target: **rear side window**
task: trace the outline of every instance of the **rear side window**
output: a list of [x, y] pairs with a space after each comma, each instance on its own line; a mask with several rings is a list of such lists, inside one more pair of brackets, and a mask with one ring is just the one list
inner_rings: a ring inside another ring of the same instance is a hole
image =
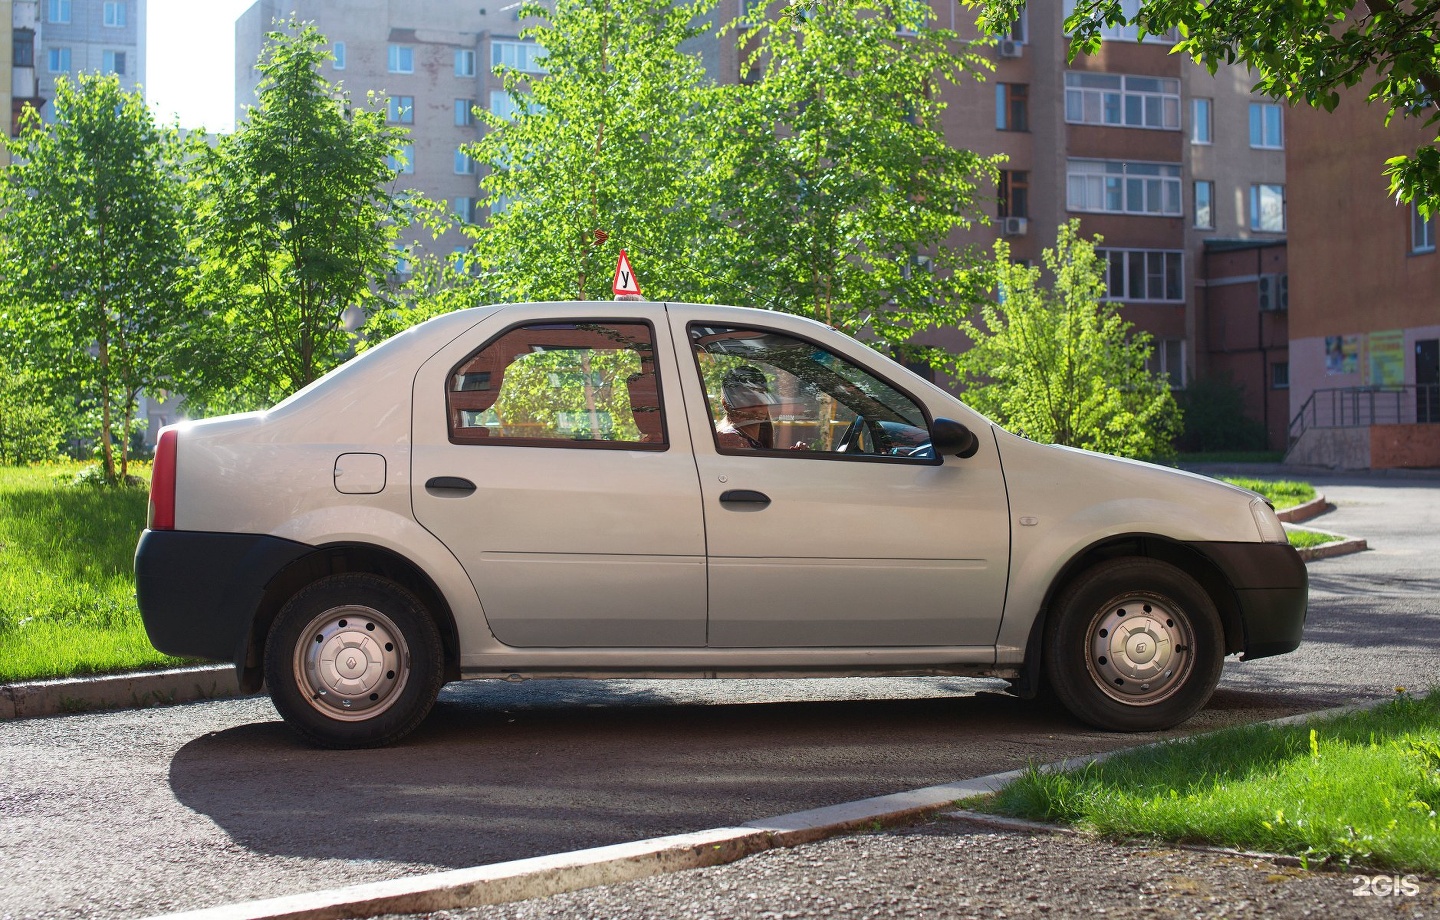
[[569, 323], [545, 323], [511, 328], [456, 365], [448, 379], [446, 395], [451, 442], [465, 444], [501, 444], [548, 447], [586, 447], [664, 450], [667, 445], [654, 352], [654, 333], [649, 325], [641, 322], [585, 321]]

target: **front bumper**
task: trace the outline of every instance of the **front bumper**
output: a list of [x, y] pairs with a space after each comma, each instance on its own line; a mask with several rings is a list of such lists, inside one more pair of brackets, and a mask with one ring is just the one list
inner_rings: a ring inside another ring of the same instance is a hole
[[266, 535], [144, 530], [137, 547], [135, 561], [137, 601], [149, 639], [157, 649], [171, 655], [233, 661], [244, 654], [251, 624], [267, 585], [285, 566], [314, 549], [307, 545]]
[[1308, 605], [1308, 572], [1297, 551], [1287, 544], [1198, 542], [1189, 544], [1211, 560], [1221, 571], [1233, 588], [1239, 606], [1244, 637], [1242, 661], [1288, 653], [1297, 648], [1301, 641]]

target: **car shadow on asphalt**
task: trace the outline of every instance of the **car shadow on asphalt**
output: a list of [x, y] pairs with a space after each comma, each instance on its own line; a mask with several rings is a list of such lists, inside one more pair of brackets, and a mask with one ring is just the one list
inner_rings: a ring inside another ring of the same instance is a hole
[[1117, 735], [1086, 729], [1052, 705], [990, 693], [925, 698], [772, 702], [676, 702], [635, 686], [608, 692], [592, 683], [588, 692], [561, 688], [537, 703], [504, 691], [443, 695], [429, 719], [403, 743], [380, 750], [330, 751], [306, 747], [279, 720], [250, 724], [207, 735], [185, 745], [171, 760], [169, 782], [179, 802], [216, 822], [237, 843], [257, 853], [314, 858], [369, 859], [451, 868], [477, 865], [709, 828], [985, 774], [1313, 708], [1313, 702], [1268, 692], [1219, 690], [1208, 709], [1177, 731], [1153, 735]]

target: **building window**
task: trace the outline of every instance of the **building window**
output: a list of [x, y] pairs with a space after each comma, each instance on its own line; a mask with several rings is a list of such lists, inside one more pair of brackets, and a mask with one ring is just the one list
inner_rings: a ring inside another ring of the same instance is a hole
[[71, 49], [66, 47], [48, 49], [47, 54], [48, 62], [48, 71], [53, 74], [68, 73], [71, 68]]
[[71, 20], [72, 5], [70, 0], [48, 0], [48, 12], [47, 21], [56, 24], [69, 24]]
[[495, 115], [507, 120], [514, 120], [519, 111], [510, 93], [502, 90], [491, 90], [490, 95], [490, 101], [489, 110]]
[[414, 149], [413, 144], [405, 144], [400, 146], [397, 154], [390, 155], [387, 159], [390, 168], [402, 174], [414, 174]]
[[1252, 184], [1250, 188], [1249, 200], [1250, 208], [1250, 229], [1254, 231], [1271, 232], [1283, 232], [1285, 228], [1284, 195], [1284, 186], [1276, 184]]
[[1008, 27], [1001, 30], [998, 34], [998, 38], [1024, 45], [1028, 40], [1028, 11], [1022, 7], [1019, 17], [1011, 22]]
[[1435, 219], [1434, 215], [1428, 218], [1422, 216], [1417, 208], [1412, 203], [1412, 253], [1427, 253], [1436, 251]]
[[333, 46], [333, 68], [336, 70], [342, 70], [346, 69], [346, 46], [345, 42], [335, 42]]
[[414, 124], [414, 96], [394, 96], [388, 98], [388, 107], [387, 118], [391, 123]]
[[996, 126], [998, 130], [1028, 132], [1028, 85], [997, 83], [996, 88]]
[[1067, 162], [1067, 207], [1070, 211], [1175, 216], [1182, 214], [1180, 165], [1073, 159]]
[[452, 213], [457, 220], [462, 223], [470, 224], [475, 222], [476, 204], [475, 199], [467, 197], [452, 198], [451, 207]]
[[1194, 227], [1198, 229], [1214, 229], [1215, 225], [1214, 202], [1214, 181], [1195, 181], [1194, 186]]
[[107, 27], [123, 27], [127, 25], [126, 4], [117, 0], [107, 0], [103, 5], [103, 24]]
[[543, 63], [543, 50], [537, 43], [505, 40], [491, 40], [491, 61], [492, 67], [500, 66], [517, 71], [533, 73], [546, 73]]
[[1254, 148], [1267, 149], [1283, 149], [1283, 126], [1282, 109], [1280, 105], [1271, 103], [1250, 103], [1249, 110], [1250, 147]]
[[13, 34], [12, 46], [13, 50], [13, 66], [19, 68], [34, 68], [34, 31], [27, 29], [16, 29]]
[[1271, 365], [1271, 389], [1289, 389], [1289, 371], [1288, 362], [1276, 362]]
[[1213, 143], [1212, 99], [1196, 97], [1192, 99], [1192, 121], [1191, 142], [1197, 144], [1209, 145]]
[[126, 52], [120, 51], [104, 50], [102, 54], [102, 72], [107, 74], [126, 75]]
[[[1105, 24], [1101, 30], [1101, 36], [1104, 40], [1134, 42], [1140, 41], [1138, 26], [1132, 25], [1117, 25]], [[1178, 38], [1177, 30], [1171, 29], [1159, 35], [1147, 34], [1142, 40], [1146, 43], [1158, 43], [1173, 44]], [[1122, 0], [1120, 5], [1127, 22], [1133, 22], [1140, 9], [1143, 0]], [[1075, 0], [1065, 0], [1063, 7], [1063, 14], [1066, 19], [1075, 11]]]
[[1135, 302], [1145, 301], [1184, 303], [1183, 251], [1101, 249], [1096, 252], [1104, 263], [1107, 295], [1110, 299]]
[[1180, 84], [1176, 79], [1104, 73], [1067, 72], [1065, 76], [1066, 121], [1072, 123], [1120, 126], [1172, 130], [1180, 130]]
[[476, 73], [476, 58], [474, 50], [456, 50], [454, 58], [454, 72], [457, 77], [474, 77]]
[[1161, 338], [1155, 340], [1149, 364], [1150, 371], [1168, 378], [1171, 389], [1183, 389], [1186, 379], [1185, 366], [1185, 340], [1177, 338]]
[[454, 102], [454, 124], [457, 126], [470, 126], [474, 124], [474, 116], [473, 112], [476, 102], [472, 99], [456, 99]]
[[1028, 171], [1001, 170], [999, 184], [999, 218], [1014, 217], [1028, 218]]
[[388, 69], [390, 73], [399, 73], [408, 74], [414, 72], [414, 61], [413, 50], [410, 46], [393, 44], [388, 46]]
[[457, 247], [452, 250], [450, 266], [457, 273], [462, 274], [466, 272], [467, 257], [468, 251], [465, 247]]
[[454, 170], [455, 174], [464, 175], [471, 175], [475, 173], [475, 165], [473, 159], [468, 156], [462, 149], [457, 149], [454, 154]]
[[410, 270], [409, 251], [402, 245], [397, 245], [395, 249], [394, 275], [406, 275], [410, 274]]

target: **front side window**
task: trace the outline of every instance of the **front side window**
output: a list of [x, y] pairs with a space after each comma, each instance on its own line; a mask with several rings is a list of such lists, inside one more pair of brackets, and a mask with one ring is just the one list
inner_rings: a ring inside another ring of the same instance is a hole
[[1183, 251], [1105, 249], [1096, 251], [1105, 266], [1107, 296], [1115, 300], [1132, 301], [1184, 302]]
[[716, 446], [721, 453], [772, 451], [781, 456], [817, 456], [935, 462], [926, 414], [912, 398], [870, 372], [810, 342], [772, 331], [696, 324], [689, 331], [692, 349], [707, 398]]
[[1250, 119], [1249, 129], [1250, 133], [1250, 144], [1251, 148], [1272, 149], [1283, 149], [1283, 111], [1280, 105], [1271, 103], [1251, 103], [1249, 107]]
[[647, 324], [631, 320], [533, 324], [509, 330], [462, 361], [450, 374], [446, 394], [451, 442], [462, 444], [503, 444], [538, 447], [615, 447], [631, 450], [664, 450], [666, 443], [652, 331]]
[[1066, 72], [1066, 122], [1072, 123], [1172, 130], [1180, 130], [1180, 87], [1177, 79], [1105, 73]]
[[1433, 215], [1428, 218], [1422, 216], [1412, 203], [1412, 252], [1419, 253], [1434, 252], [1436, 248], [1435, 219]]
[[1285, 231], [1284, 186], [1276, 184], [1256, 184], [1250, 186], [1250, 229], [1255, 231], [1270, 232], [1281, 232]]
[[491, 66], [531, 73], [546, 73], [543, 61], [543, 50], [537, 43], [505, 40], [491, 40]]
[[107, 0], [103, 5], [103, 24], [108, 27], [123, 27], [127, 24], [126, 7], [123, 0]]
[[388, 121], [392, 123], [412, 124], [414, 120], [414, 96], [391, 96], [388, 101]]
[[1182, 214], [1180, 166], [1172, 164], [1072, 159], [1067, 162], [1067, 207], [1070, 211], [1171, 216]]
[[401, 73], [408, 74], [414, 72], [414, 59], [413, 50], [410, 46], [393, 44], [388, 46], [388, 69], [390, 73]]
[[72, 8], [71, 0], [48, 0], [48, 10], [47, 21], [56, 24], [69, 24], [71, 20]]

